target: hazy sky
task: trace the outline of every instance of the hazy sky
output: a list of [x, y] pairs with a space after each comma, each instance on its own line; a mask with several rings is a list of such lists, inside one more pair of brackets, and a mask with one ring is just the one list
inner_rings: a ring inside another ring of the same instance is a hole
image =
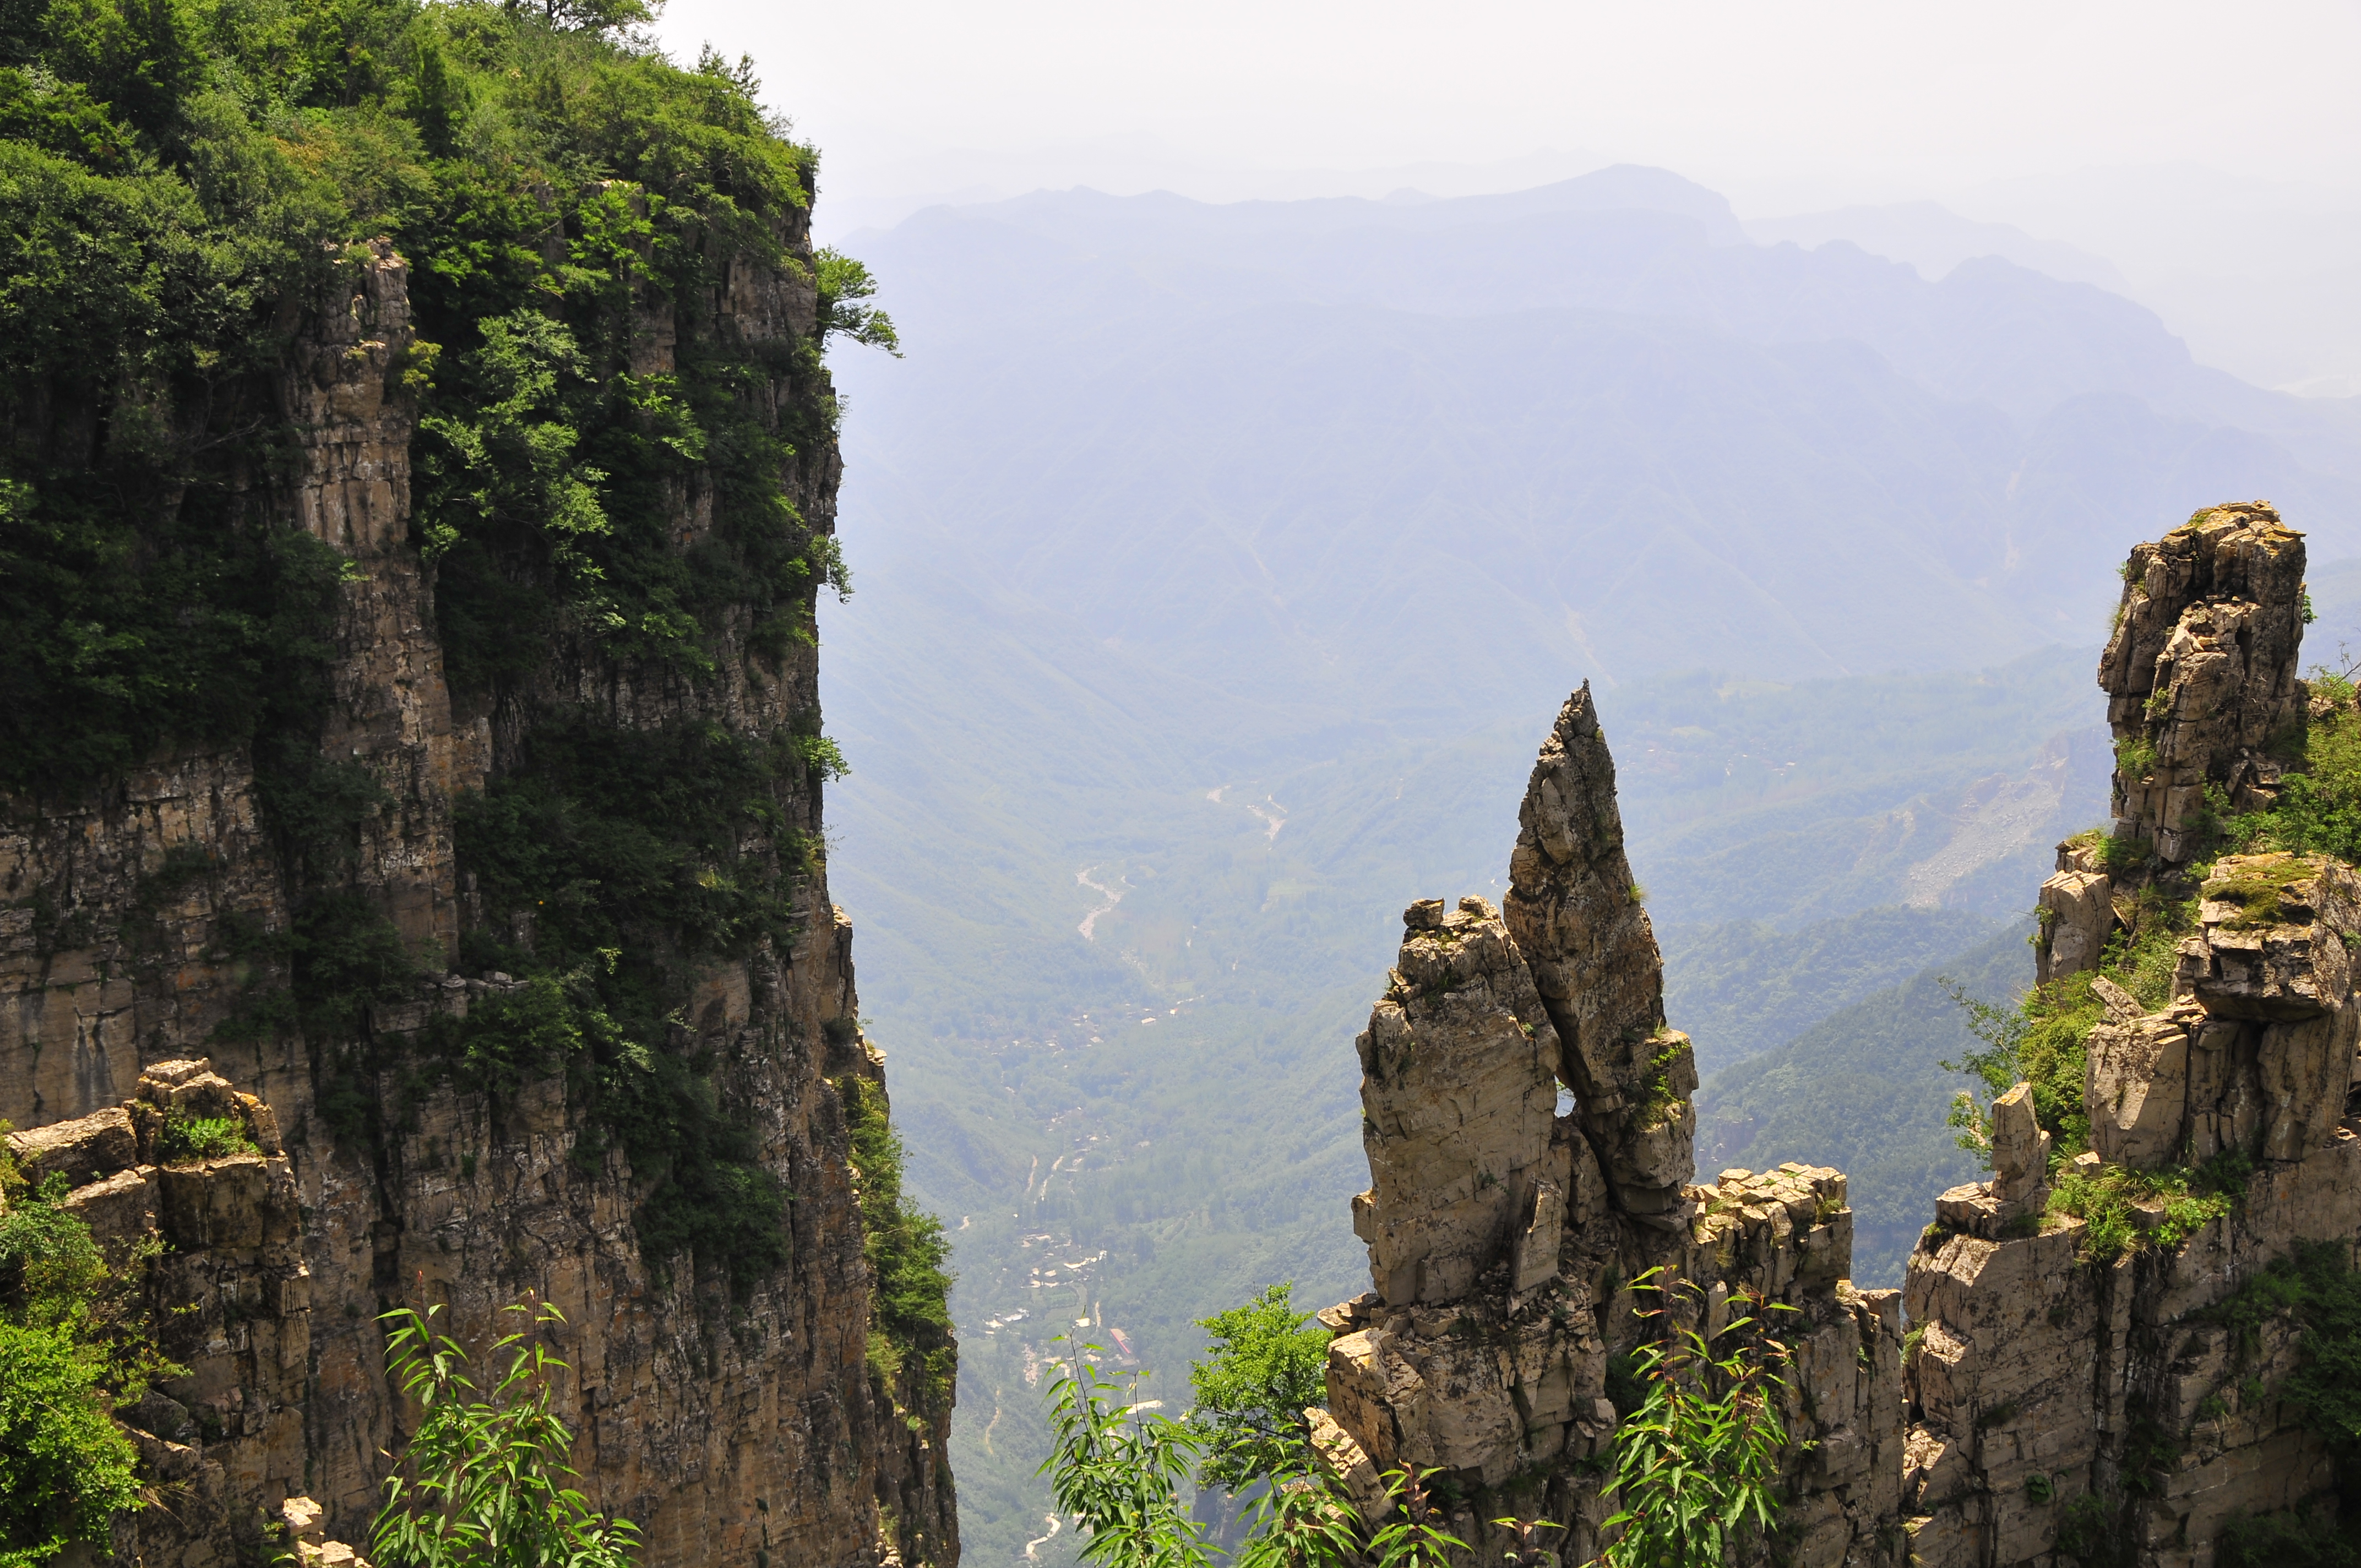
[[821, 238], [896, 221], [923, 204], [1083, 184], [1120, 194], [1165, 188], [1206, 200], [1384, 193], [1404, 185], [1444, 195], [1528, 187], [1621, 160], [1662, 165], [1722, 192], [1750, 219], [1871, 203], [1929, 199], [2105, 257], [2203, 357], [2265, 384], [2361, 391], [2361, 0], [2222, 4], [1989, 0], [1941, 6], [1913, 0], [1632, 4], [1297, 0], [1026, 0], [995, 5], [939, 0], [781, 5], [773, 0], [672, 0], [658, 33], [683, 58], [704, 43], [755, 56], [767, 100], [822, 149]]
[[1150, 138], [1186, 159], [1293, 169], [1507, 160], [1543, 149], [1671, 166], [1727, 189], [1826, 183], [1830, 196], [1909, 193], [2092, 164], [2201, 162], [2234, 173], [2351, 185], [2361, 149], [2361, 4], [2001, 3], [1569, 4], [1299, 0], [1091, 1], [866, 0], [861, 5], [780, 5], [769, 0], [673, 0], [661, 31], [683, 53], [703, 41], [755, 56], [774, 104], [791, 115], [844, 179], [941, 152]]

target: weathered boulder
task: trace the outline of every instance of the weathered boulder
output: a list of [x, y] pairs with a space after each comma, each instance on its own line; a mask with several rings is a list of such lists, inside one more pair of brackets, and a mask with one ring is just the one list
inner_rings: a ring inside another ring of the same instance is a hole
[[2185, 999], [2159, 1013], [2098, 1025], [2086, 1041], [2084, 1098], [2091, 1123], [2092, 1150], [2107, 1162], [2147, 1168], [2173, 1161], [2181, 1151], [2189, 1095], [2189, 1055], [2191, 1035], [2202, 1029], [2205, 1015], [2202, 1008]]
[[1735, 1168], [1721, 1172], [1714, 1189], [1697, 1189], [1700, 1201], [1690, 1229], [1697, 1245], [1710, 1256], [1723, 1299], [1731, 1288], [1742, 1288], [1773, 1299], [1784, 1299], [1796, 1288], [1827, 1290], [1850, 1272], [1853, 1214], [1847, 1202], [1847, 1179], [1838, 1170], [1790, 1162], [1761, 1174]]
[[2110, 878], [2100, 872], [2061, 869], [2042, 884], [2037, 900], [2041, 939], [2037, 948], [2037, 982], [2044, 984], [2070, 974], [2097, 969], [2114, 925]]
[[2037, 1209], [2046, 1192], [2050, 1135], [2037, 1125], [2031, 1083], [2021, 1081], [1994, 1100], [1991, 1109], [1991, 1152], [1993, 1172], [1993, 1197], [2004, 1204]]
[[2191, 1129], [2191, 1148], [2245, 1147], [2268, 1159], [2294, 1160], [2326, 1144], [2340, 1121], [2356, 1076], [2356, 1048], [2361, 1029], [2349, 944], [2361, 941], [2361, 882], [2349, 868], [2330, 860], [2273, 854], [2222, 858], [2203, 886], [2200, 929], [2183, 943], [2177, 984], [2203, 1009], [2206, 1020], [2190, 1071], [2189, 1113], [2202, 1124]]
[[157, 1209], [159, 1228], [176, 1247], [190, 1251], [204, 1248], [249, 1249], [292, 1238], [299, 1223], [294, 1185], [287, 1159], [253, 1155], [235, 1155], [186, 1165], [162, 1168], [158, 1173], [159, 1196]]
[[111, 1107], [83, 1117], [6, 1135], [7, 1146], [22, 1174], [35, 1184], [49, 1175], [62, 1175], [71, 1185], [79, 1186], [124, 1170], [138, 1163], [138, 1145], [130, 1115], [123, 1107]]
[[1365, 1527], [1376, 1527], [1391, 1510], [1392, 1504], [1376, 1462], [1325, 1409], [1313, 1406], [1302, 1411], [1309, 1429], [1310, 1448], [1316, 1462], [1341, 1484]]
[[84, 1222], [95, 1239], [103, 1241], [139, 1237], [152, 1226], [158, 1190], [153, 1167], [141, 1167], [125, 1170], [79, 1188], [67, 1194], [60, 1206]]

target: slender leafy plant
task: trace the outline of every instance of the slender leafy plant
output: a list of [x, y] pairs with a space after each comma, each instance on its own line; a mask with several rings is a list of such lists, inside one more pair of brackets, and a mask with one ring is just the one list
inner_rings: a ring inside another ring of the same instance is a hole
[[553, 1411], [555, 1376], [567, 1368], [541, 1336], [565, 1321], [554, 1304], [511, 1304], [530, 1326], [496, 1340], [489, 1354], [507, 1360], [487, 1393], [477, 1387], [465, 1348], [434, 1328], [440, 1305], [386, 1312], [389, 1371], [406, 1396], [423, 1409], [423, 1420], [386, 1486], [386, 1500], [373, 1526], [372, 1555], [382, 1568], [628, 1568], [638, 1531], [631, 1520], [599, 1516], [569, 1481], [577, 1475], [568, 1462], [574, 1434]]
[[1395, 1507], [1387, 1522], [1370, 1539], [1368, 1553], [1381, 1568], [1448, 1568], [1453, 1551], [1465, 1554], [1473, 1549], [1441, 1527], [1442, 1515], [1425, 1484], [1439, 1472], [1437, 1468], [1418, 1469], [1407, 1466], [1386, 1474], [1388, 1497]]
[[1273, 1470], [1252, 1504], [1247, 1536], [1234, 1556], [1236, 1568], [1344, 1568], [1359, 1561], [1363, 1530], [1358, 1515], [1327, 1472], [1310, 1460], [1308, 1450], [1301, 1450]]
[[1049, 1475], [1058, 1508], [1074, 1519], [1088, 1538], [1082, 1549], [1082, 1561], [1115, 1568], [1202, 1568], [1212, 1556], [1202, 1532], [1179, 1499], [1179, 1486], [1204, 1448], [1204, 1439], [1184, 1423], [1143, 1409], [1137, 1399], [1137, 1374], [1120, 1386], [1102, 1376], [1095, 1359], [1104, 1354], [1101, 1346], [1078, 1343], [1060, 1366], [1047, 1395], [1054, 1440], [1052, 1453], [1036, 1473]]
[[[1771, 1528], [1780, 1506], [1775, 1486], [1785, 1435], [1775, 1406], [1789, 1353], [1768, 1331], [1768, 1312], [1794, 1309], [1742, 1296], [1732, 1300], [1742, 1310], [1709, 1335], [1674, 1319], [1663, 1303], [1640, 1314], [1668, 1325], [1671, 1332], [1637, 1352], [1638, 1375], [1647, 1389], [1642, 1407], [1618, 1426], [1614, 1486], [1620, 1510], [1606, 1522], [1608, 1533], [1620, 1532], [1597, 1561], [1605, 1568], [1719, 1568], [1739, 1548]], [[1636, 1289], [1697, 1296], [1697, 1288], [1682, 1280], [1667, 1286], [1650, 1283], [1653, 1269], [1632, 1286]]]

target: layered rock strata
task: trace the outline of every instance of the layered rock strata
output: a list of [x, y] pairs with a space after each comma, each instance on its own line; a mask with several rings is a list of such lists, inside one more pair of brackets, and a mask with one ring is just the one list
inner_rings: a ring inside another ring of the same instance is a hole
[[[406, 1077], [403, 1044], [513, 982], [455, 970], [470, 894], [453, 847], [456, 805], [518, 762], [537, 711], [573, 703], [633, 729], [697, 722], [766, 741], [817, 708], [814, 650], [754, 652], [743, 624], [724, 624], [710, 679], [572, 649], [500, 698], [456, 703], [445, 681], [430, 566], [412, 539], [408, 455], [418, 415], [401, 373], [412, 341], [404, 262], [383, 244], [347, 254], [333, 288], [300, 313], [280, 393], [301, 459], [271, 504], [346, 556], [322, 755], [366, 770], [381, 800], [363, 823], [349, 885], [434, 973], [406, 1000], [376, 1000], [347, 1039], [221, 1026], [274, 978], [246, 936], [286, 933], [298, 874], [270, 830], [244, 749], [159, 755], [77, 802], [12, 803], [0, 832], [0, 1107], [37, 1167], [60, 1160], [93, 1222], [126, 1234], [149, 1225], [172, 1245], [156, 1277], [158, 1319], [198, 1336], [175, 1352], [192, 1370], [126, 1419], [155, 1442], [150, 1467], [202, 1503], [127, 1519], [122, 1557], [159, 1568], [252, 1558], [265, 1521], [290, 1496], [317, 1499], [324, 1539], [362, 1540], [406, 1417], [385, 1385], [377, 1313], [399, 1301], [443, 1300], [460, 1336], [488, 1341], [498, 1305], [532, 1292], [565, 1311], [577, 1464], [594, 1504], [641, 1523], [648, 1563], [955, 1563], [956, 1514], [945, 1459], [949, 1406], [913, 1412], [868, 1365], [871, 1288], [839, 1080], [858, 1074], [883, 1094], [883, 1057], [859, 1035], [849, 928], [817, 860], [794, 883], [795, 941], [704, 967], [666, 1048], [703, 1063], [785, 1193], [789, 1261], [740, 1294], [689, 1257], [643, 1254], [634, 1223], [648, 1176], [586, 1130], [586, 1106], [559, 1077], [496, 1095]], [[640, 302], [633, 367], [662, 371], [688, 313], [706, 336], [786, 350], [818, 332], [807, 236], [796, 224], [784, 268], [724, 258], [711, 298]], [[179, 1063], [201, 1057], [204, 1078], [272, 1128], [263, 1153], [183, 1169], [123, 1155], [122, 1130]], [[785, 477], [788, 499], [814, 528], [832, 528], [838, 463], [832, 444], [799, 455]], [[381, 1109], [382, 1137], [340, 1136], [323, 1100], [332, 1081]], [[781, 820], [821, 841], [818, 787], [790, 779], [774, 803]], [[710, 496], [680, 495], [674, 545], [686, 552], [712, 529]], [[762, 389], [774, 419], [807, 392], [783, 378]]]
[[[2333, 1243], [2350, 1259], [2361, 1233], [2361, 1119], [2353, 1115], [2361, 1018], [2347, 948], [2361, 941], [2361, 880], [2334, 861], [2269, 855], [2221, 858], [2202, 887], [2200, 927], [2183, 942], [2172, 998], [2151, 1014], [2124, 996], [2089, 1038], [2085, 1087], [2093, 1146], [2074, 1163], [2085, 1176], [2118, 1168], [2156, 1172], [2234, 1154], [2255, 1164], [2237, 1203], [2174, 1245], [2141, 1247], [2103, 1266], [2086, 1262], [2085, 1221], [1997, 1201], [2005, 1178], [1949, 1192], [1909, 1266], [1906, 1305], [1920, 1336], [1909, 1365], [1915, 1416], [1905, 1494], [1918, 1559], [1936, 1568], [2025, 1563], [2092, 1534], [2126, 1542], [2140, 1565], [2204, 1568], [2236, 1518], [2319, 1504], [2334, 1479], [2327, 1448], [2277, 1392], [2297, 1358], [2297, 1328], [2285, 1317], [2266, 1318], [2255, 1343], [2240, 1345], [2214, 1311], [2247, 1278], [2306, 1244]], [[2132, 1223], [2155, 1232], [2169, 1218], [2163, 1195], [2136, 1202]]]
[[[1385, 1469], [1440, 1466], [1455, 1527], [1485, 1555], [1514, 1547], [1502, 1516], [1559, 1523], [1569, 1562], [1593, 1554], [1612, 1502], [1600, 1493], [1615, 1435], [1620, 1361], [1654, 1332], [1632, 1284], [1652, 1270], [1691, 1284], [1687, 1321], [1709, 1331], [1749, 1292], [1795, 1309], [1782, 1530], [1756, 1554], [1783, 1563], [1971, 1568], [2108, 1561], [2155, 1568], [2211, 1568], [2224, 1533], [2253, 1514], [2332, 1507], [2333, 1457], [2279, 1387], [2302, 1358], [2300, 1327], [2282, 1311], [2242, 1337], [2222, 1308], [2264, 1268], [2319, 1243], [2353, 1263], [2361, 1233], [2361, 1020], [2351, 952], [2361, 944], [2361, 878], [2338, 861], [2281, 854], [2220, 856], [2192, 883], [2215, 813], [2268, 806], [2312, 697], [2293, 677], [2302, 616], [2302, 543], [2265, 504], [2216, 507], [2130, 556], [2122, 622], [2099, 670], [2121, 746], [2113, 833], [2068, 842], [2042, 894], [2041, 981], [2085, 975], [2117, 933], [2193, 893], [2198, 912], [2160, 1006], [2097, 974], [2082, 1093], [2092, 1146], [2061, 1164], [2022, 1083], [1991, 1108], [1991, 1178], [1943, 1194], [1900, 1292], [1854, 1289], [1844, 1177], [1796, 1165], [1692, 1181], [1689, 1044], [1663, 1017], [1660, 961], [1621, 843], [1610, 759], [1587, 688], [1569, 700], [1543, 745], [1523, 803], [1505, 919], [1480, 899], [1412, 905], [1390, 984], [1357, 1043], [1372, 1188], [1353, 1204], [1376, 1288], [1322, 1314], [1333, 1338], [1319, 1448], [1372, 1519], [1386, 1512]], [[2142, 1243], [2118, 1254], [2051, 1197], [2067, 1182], [2123, 1192]], [[2219, 1158], [2252, 1174], [2189, 1234], [2172, 1205], [2192, 1166]]]

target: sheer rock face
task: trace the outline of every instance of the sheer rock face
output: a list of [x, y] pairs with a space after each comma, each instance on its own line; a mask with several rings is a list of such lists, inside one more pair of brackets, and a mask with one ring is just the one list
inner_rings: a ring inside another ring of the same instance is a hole
[[1622, 1210], [1674, 1221], [1693, 1168], [1695, 1065], [1686, 1037], [1664, 1031], [1661, 957], [1624, 850], [1610, 755], [1587, 684], [1565, 703], [1538, 756], [1520, 813], [1520, 834], [1511, 856], [1506, 917], [1560, 1039], [1562, 1079], [1576, 1096], [1582, 1123]]
[[[262, 1519], [291, 1497], [316, 1498], [326, 1534], [362, 1541], [403, 1416], [385, 1384], [376, 1313], [401, 1300], [441, 1300], [462, 1338], [488, 1343], [500, 1305], [532, 1290], [563, 1309], [576, 1464], [593, 1503], [640, 1522], [649, 1565], [791, 1563], [822, 1568], [957, 1563], [946, 1411], [912, 1428], [865, 1364], [870, 1291], [842, 1106], [831, 1080], [857, 1073], [882, 1086], [883, 1055], [831, 1024], [858, 1017], [849, 924], [829, 901], [823, 864], [798, 887], [799, 938], [703, 973], [673, 1047], [716, 1059], [721, 1092], [789, 1192], [790, 1262], [740, 1302], [683, 1256], [665, 1273], [642, 1256], [632, 1223], [647, 1184], [617, 1152], [585, 1167], [582, 1113], [555, 1079], [496, 1101], [443, 1087], [413, 1101], [398, 1065], [359, 1079], [361, 1091], [408, 1110], [377, 1147], [340, 1141], [321, 1112], [314, 1047], [290, 1035], [209, 1046], [253, 977], [232, 938], [290, 927], [289, 877], [260, 817], [250, 758], [236, 750], [156, 757], [84, 800], [12, 809], [0, 827], [0, 1107], [35, 1163], [76, 1183], [69, 1201], [103, 1237], [163, 1234], [175, 1247], [155, 1273], [171, 1353], [192, 1370], [125, 1415], [158, 1479], [181, 1485], [172, 1508], [132, 1515], [120, 1529], [118, 1560], [176, 1568], [255, 1558]], [[537, 707], [584, 701], [619, 724], [653, 728], [694, 718], [767, 734], [818, 701], [815, 655], [798, 648], [774, 664], [742, 649], [747, 626], [729, 625], [714, 680], [602, 660], [588, 645], [562, 655], [498, 710], [452, 702], [436, 639], [432, 573], [410, 542], [408, 455], [415, 412], [399, 374], [410, 334], [404, 263], [384, 245], [354, 249], [298, 327], [280, 389], [302, 459], [280, 496], [287, 514], [357, 563], [339, 610], [325, 753], [363, 763], [391, 800], [363, 829], [356, 883], [434, 970], [453, 955], [464, 905], [451, 836], [454, 803], [514, 762]], [[807, 273], [730, 263], [705, 329], [752, 340], [810, 334], [815, 308]], [[183, 1167], [158, 1165], [144, 1121], [178, 1095], [239, 1109], [265, 1152]], [[453, 974], [425, 982], [412, 1001], [372, 1007], [363, 1029], [390, 1058], [403, 1039], [499, 986]], [[787, 488], [805, 519], [829, 526], [839, 466], [833, 446], [798, 458]], [[656, 300], [641, 310], [633, 365], [663, 368], [682, 316]], [[818, 839], [818, 792], [796, 785], [779, 798], [783, 818]], [[685, 548], [711, 521], [686, 496], [677, 537]]]

